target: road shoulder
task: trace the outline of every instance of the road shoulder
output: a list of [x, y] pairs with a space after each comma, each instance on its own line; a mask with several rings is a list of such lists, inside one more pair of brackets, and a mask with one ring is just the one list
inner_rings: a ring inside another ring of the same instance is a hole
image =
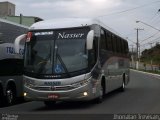
[[152, 73], [141, 71], [133, 69], [129, 69], [132, 71], [133, 71], [145, 74], [149, 75], [158, 79], [160, 79], [160, 75]]

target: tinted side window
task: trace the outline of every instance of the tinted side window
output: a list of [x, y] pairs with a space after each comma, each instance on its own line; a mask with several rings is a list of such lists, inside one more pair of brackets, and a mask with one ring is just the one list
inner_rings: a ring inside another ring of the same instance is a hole
[[117, 45], [118, 53], [121, 53], [121, 39], [117, 37]]
[[107, 32], [106, 37], [107, 35], [107, 46], [109, 51], [112, 51], [112, 37], [111, 33]]
[[107, 44], [106, 41], [107, 43], [106, 39], [105, 32], [102, 28], [101, 30], [101, 35], [100, 44], [100, 48], [104, 50], [107, 50]]
[[122, 40], [121, 38], [121, 45], [122, 53], [126, 53], [123, 51], [125, 51], [124, 42], [123, 38]]
[[113, 51], [116, 52], [117, 52], [117, 40], [116, 42], [117, 37], [112, 35], [112, 43]]
[[127, 48], [127, 54], [129, 52], [128, 43], [129, 42], [126, 42]]
[[0, 60], [0, 75], [3, 76], [11, 76], [22, 75], [23, 73], [23, 60], [21, 59], [3, 59], [5, 60]]
[[93, 48], [94, 49], [90, 50], [89, 55], [89, 61], [91, 69], [96, 63], [97, 59], [98, 54], [97, 56], [98, 52], [98, 40], [95, 40], [99, 38], [94, 38], [96, 39], [93, 41]]
[[124, 42], [124, 52], [127, 53], [128, 53], [128, 44], [125, 40]]

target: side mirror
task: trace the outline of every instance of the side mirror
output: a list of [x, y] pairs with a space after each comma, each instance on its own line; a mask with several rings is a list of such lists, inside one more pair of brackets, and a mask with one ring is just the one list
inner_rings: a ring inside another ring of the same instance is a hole
[[15, 39], [14, 43], [15, 51], [16, 54], [19, 54], [20, 50], [19, 52], [20, 47], [20, 43], [21, 41], [26, 39], [26, 34], [23, 34], [19, 36]]
[[89, 32], [87, 36], [87, 41], [86, 42], [87, 46], [87, 50], [91, 50], [93, 48], [93, 44], [94, 34], [94, 30], [93, 30], [89, 31]]

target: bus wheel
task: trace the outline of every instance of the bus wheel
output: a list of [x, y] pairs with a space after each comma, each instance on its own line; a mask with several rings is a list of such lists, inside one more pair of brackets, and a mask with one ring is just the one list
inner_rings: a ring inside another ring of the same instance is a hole
[[126, 91], [125, 90], [125, 73], [123, 76], [123, 80], [122, 85], [119, 90], [122, 92]]
[[10, 86], [8, 86], [6, 90], [6, 101], [7, 105], [11, 105], [15, 103], [16, 99], [16, 92], [14, 88]]
[[104, 89], [102, 85], [101, 86], [99, 93], [100, 94], [99, 97], [94, 100], [95, 103], [98, 104], [103, 102], [104, 93]]
[[3, 106], [4, 100], [3, 89], [0, 85], [0, 107]]
[[44, 101], [44, 104], [47, 105], [45, 106], [50, 108], [53, 107], [56, 103], [56, 101]]

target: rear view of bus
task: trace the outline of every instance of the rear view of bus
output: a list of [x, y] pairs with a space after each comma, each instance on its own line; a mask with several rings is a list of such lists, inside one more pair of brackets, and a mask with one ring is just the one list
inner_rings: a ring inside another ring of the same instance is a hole
[[[43, 21], [32, 25], [28, 33], [25, 46], [24, 65], [24, 93], [25, 99], [29, 100], [42, 101], [48, 106], [52, 105], [57, 101], [85, 101], [94, 99], [99, 102], [102, 101], [103, 95], [107, 92], [106, 83], [105, 77], [107, 78], [107, 75], [103, 76], [104, 72], [103, 68], [100, 62], [99, 48], [100, 32], [101, 27], [97, 24], [99, 23], [94, 21], [83, 19], [63, 19], [65, 20]], [[123, 85], [122, 81], [118, 83], [120, 83], [119, 88]]]

